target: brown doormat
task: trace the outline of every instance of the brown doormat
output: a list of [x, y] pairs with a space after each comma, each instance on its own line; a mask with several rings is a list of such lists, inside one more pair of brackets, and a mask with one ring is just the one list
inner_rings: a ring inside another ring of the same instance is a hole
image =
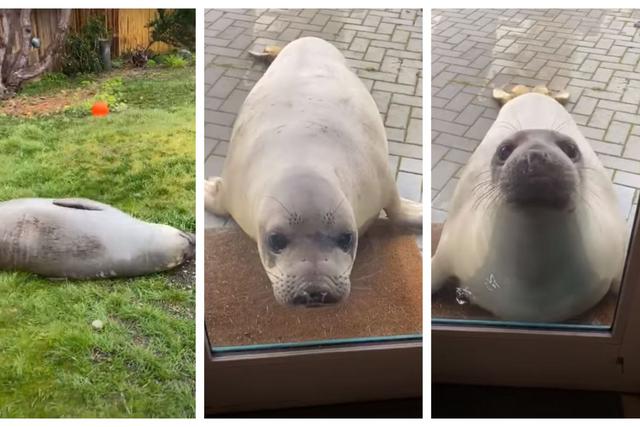
[[[459, 304], [456, 300], [456, 295], [455, 286], [446, 285], [436, 293], [432, 295], [432, 305], [431, 309], [432, 319], [453, 319], [476, 320], [499, 320], [489, 312], [477, 306], [468, 303], [464, 304]], [[598, 305], [584, 314], [563, 323], [570, 324], [606, 326], [612, 325], [617, 303], [617, 297], [614, 293], [609, 292]], [[439, 242], [444, 224], [440, 223], [433, 223], [431, 229], [431, 251], [433, 256]]]
[[422, 257], [413, 235], [392, 226], [386, 220], [380, 220], [360, 239], [356, 261], [351, 276], [352, 292], [347, 301], [337, 307], [321, 308], [293, 308], [280, 306], [274, 299], [269, 280], [261, 265], [256, 244], [236, 226], [211, 229], [205, 231], [205, 320], [210, 343], [215, 347], [298, 342], [302, 341], [390, 336], [422, 333]]

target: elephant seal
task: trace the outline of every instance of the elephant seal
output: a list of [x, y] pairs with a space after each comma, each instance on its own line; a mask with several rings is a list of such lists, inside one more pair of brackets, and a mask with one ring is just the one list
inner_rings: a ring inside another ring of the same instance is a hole
[[167, 270], [177, 266], [194, 255], [194, 237], [167, 225], [153, 224], [138, 220], [108, 205], [85, 199], [60, 199], [26, 198], [12, 200], [0, 203], [0, 269], [26, 271], [52, 278], [63, 278], [82, 279], [137, 276]]
[[347, 67], [344, 57], [334, 46], [319, 38], [307, 37], [291, 42], [283, 49], [248, 95], [235, 122], [222, 176], [209, 179], [205, 185], [205, 207], [215, 215], [230, 215], [249, 236], [256, 240], [262, 264], [271, 281], [275, 298], [280, 304], [311, 307], [336, 303], [345, 299], [350, 293], [349, 277], [356, 254], [359, 237], [384, 209], [391, 222], [422, 228], [421, 204], [400, 198], [388, 165], [388, 149], [384, 126], [374, 100], [358, 77]]
[[432, 260], [432, 291], [436, 291], [445, 283], [454, 281], [471, 301], [505, 320], [541, 322], [563, 321], [578, 315], [597, 304], [613, 285], [617, 286], [622, 274], [625, 250], [625, 226], [612, 184], [598, 158], [570, 115], [559, 103], [547, 96], [532, 93], [521, 96], [507, 103], [466, 166], [454, 193], [440, 243]]

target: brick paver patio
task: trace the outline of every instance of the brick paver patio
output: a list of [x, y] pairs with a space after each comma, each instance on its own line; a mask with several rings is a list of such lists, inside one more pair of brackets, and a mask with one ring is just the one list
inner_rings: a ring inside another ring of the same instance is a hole
[[640, 10], [468, 10], [432, 10], [432, 222], [442, 222], [446, 217], [448, 205], [462, 168], [497, 116], [498, 106], [491, 98], [492, 88], [515, 84], [535, 85], [544, 84], [553, 89], [567, 89], [572, 95], [567, 107], [609, 172], [625, 215], [632, 220], [637, 206], [640, 183], [640, 116], [637, 111], [640, 100], [640, 30], [634, 26], [640, 19]]
[[[308, 9], [286, 10], [227, 10], [214, 9], [206, 11], [205, 19], [205, 123], [205, 176], [217, 176], [221, 172], [234, 120], [244, 99], [267, 67], [262, 62], [253, 60], [247, 52], [251, 50], [260, 51], [266, 45], [282, 46], [291, 41], [304, 36], [316, 36], [331, 42], [343, 52], [349, 64], [357, 73], [371, 92], [379, 108], [386, 127], [390, 153], [389, 160], [402, 196], [418, 201], [422, 198], [422, 12], [418, 10], [316, 10]], [[205, 227], [219, 225], [219, 219], [207, 214]]]

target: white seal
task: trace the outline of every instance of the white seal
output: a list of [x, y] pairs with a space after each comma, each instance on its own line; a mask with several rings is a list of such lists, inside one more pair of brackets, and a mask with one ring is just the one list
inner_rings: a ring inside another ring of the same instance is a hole
[[613, 285], [618, 286], [624, 265], [625, 243], [625, 226], [612, 184], [595, 153], [568, 112], [552, 98], [538, 94], [525, 94], [507, 103], [466, 166], [455, 191], [437, 250], [432, 260], [432, 290], [437, 291], [445, 282], [454, 281], [474, 303], [507, 320], [546, 322], [566, 320], [582, 313], [597, 304]]
[[349, 277], [356, 254], [358, 239], [384, 208], [389, 219], [397, 223], [422, 228], [421, 205], [400, 198], [388, 165], [388, 147], [383, 123], [374, 100], [358, 77], [347, 67], [344, 57], [334, 46], [320, 39], [309, 37], [294, 41], [284, 48], [248, 96], [235, 122], [222, 176], [209, 179], [205, 185], [206, 209], [217, 215], [231, 215], [244, 231], [257, 242], [262, 263], [272, 283], [275, 297], [282, 304], [313, 306], [335, 303], [347, 297], [350, 291]]
[[170, 269], [193, 257], [195, 240], [193, 236], [166, 225], [148, 223], [136, 219], [108, 205], [85, 199], [51, 199], [29, 198], [12, 200], [0, 203], [0, 268], [4, 270], [20, 270], [54, 278], [65, 278], [82, 279], [137, 276]]

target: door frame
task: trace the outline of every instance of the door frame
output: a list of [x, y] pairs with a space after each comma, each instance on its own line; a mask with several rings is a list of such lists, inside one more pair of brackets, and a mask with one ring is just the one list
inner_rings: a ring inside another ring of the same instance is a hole
[[251, 351], [243, 353], [218, 353], [213, 351], [205, 331], [205, 415], [211, 415], [224, 413], [367, 401], [418, 397], [422, 395], [422, 339], [408, 339], [395, 342], [331, 345], [272, 351]]

